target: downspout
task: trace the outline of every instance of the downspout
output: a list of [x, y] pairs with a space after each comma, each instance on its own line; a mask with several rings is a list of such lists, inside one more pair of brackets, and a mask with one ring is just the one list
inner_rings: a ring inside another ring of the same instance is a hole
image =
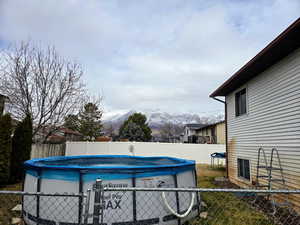
[[225, 138], [226, 154], [226, 174], [227, 178], [229, 177], [228, 164], [228, 134], [227, 130], [228, 132], [227, 125], [227, 109], [226, 98], [225, 101], [219, 99], [215, 97], [211, 97], [215, 100], [220, 102], [224, 104], [225, 108]]

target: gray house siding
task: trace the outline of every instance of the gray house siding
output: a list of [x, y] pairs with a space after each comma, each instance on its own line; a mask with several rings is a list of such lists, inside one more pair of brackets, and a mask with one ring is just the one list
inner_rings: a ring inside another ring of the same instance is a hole
[[[250, 186], [256, 179], [257, 152], [259, 147], [264, 147], [269, 161], [272, 147], [276, 147], [279, 152], [288, 189], [293, 189], [300, 188], [300, 49], [298, 49], [265, 71], [248, 82], [243, 86], [226, 96], [227, 112], [228, 140], [228, 167], [229, 177], [231, 181], [243, 187]], [[243, 115], [236, 117], [235, 112], [235, 93], [243, 88], [246, 88], [247, 94], [247, 113]], [[237, 158], [246, 159], [250, 160], [251, 181], [238, 177]], [[273, 188], [282, 188], [282, 185], [273, 183]], [[279, 172], [273, 171], [274, 176], [279, 175]], [[296, 203], [300, 205], [300, 199], [295, 199]], [[275, 167], [278, 160], [274, 160]], [[260, 182], [265, 183], [262, 179]]]

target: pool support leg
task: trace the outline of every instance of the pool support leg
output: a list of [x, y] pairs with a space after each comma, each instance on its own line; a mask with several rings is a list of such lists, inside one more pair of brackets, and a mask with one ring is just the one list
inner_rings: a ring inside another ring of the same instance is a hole
[[[38, 195], [36, 196], [37, 202], [36, 211], [36, 215], [37, 221], [36, 225], [39, 225], [39, 222], [38, 222], [40, 218], [39, 211], [40, 213], [40, 196]], [[41, 190], [41, 170], [38, 170], [37, 185], [37, 192], [40, 192]]]
[[88, 188], [87, 193], [85, 204], [85, 208], [84, 219], [84, 223], [82, 224], [87, 225], [88, 225], [89, 210], [90, 202], [91, 190], [89, 189]]
[[[175, 192], [176, 200], [177, 213], [180, 213], [180, 208], [179, 195], [177, 191]], [[177, 174], [173, 175], [174, 180], [175, 188], [179, 188], [178, 187], [177, 175], [175, 175]], [[176, 219], [178, 220], [178, 225], [181, 225], [181, 220], [180, 218]]]
[[[136, 222], [137, 220], [136, 205], [136, 191], [133, 191], [132, 195], [133, 193], [133, 221]], [[136, 178], [133, 177], [132, 180], [132, 186], [135, 187], [136, 187]]]
[[[200, 211], [201, 203], [199, 197], [199, 193], [196, 192], [197, 207], [198, 215], [200, 215]], [[195, 182], [195, 187], [198, 187], [198, 182], [197, 171], [195, 168], [194, 172]]]
[[[83, 198], [81, 195], [78, 200], [79, 200], [78, 215], [78, 224], [81, 224], [82, 216], [83, 199]], [[79, 192], [82, 196], [83, 193], [83, 186], [82, 173], [83, 172], [79, 171]]]

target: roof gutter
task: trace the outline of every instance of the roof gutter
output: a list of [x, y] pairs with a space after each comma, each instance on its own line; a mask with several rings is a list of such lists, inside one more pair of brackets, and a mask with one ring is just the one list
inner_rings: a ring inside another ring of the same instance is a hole
[[213, 98], [215, 100], [225, 104], [226, 102], [215, 97], [210, 97]]

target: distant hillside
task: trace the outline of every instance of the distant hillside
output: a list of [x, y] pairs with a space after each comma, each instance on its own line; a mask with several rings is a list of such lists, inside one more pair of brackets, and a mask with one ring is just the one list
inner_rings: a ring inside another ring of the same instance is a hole
[[[152, 110], [153, 111], [145, 111], [140, 113], [145, 114], [147, 118], [147, 122], [154, 133], [158, 133], [161, 127], [168, 123], [179, 125], [183, 126], [184, 124], [191, 123], [197, 123], [208, 124], [220, 121], [224, 119], [224, 115], [220, 114], [216, 115], [205, 115], [201, 116], [197, 114], [186, 113], [176, 114], [177, 113], [172, 114], [170, 113]], [[140, 111], [131, 110], [127, 112], [122, 112], [110, 114], [105, 116], [103, 122], [105, 129], [112, 128], [116, 132], [125, 120], [127, 120], [129, 116], [135, 113]]]

